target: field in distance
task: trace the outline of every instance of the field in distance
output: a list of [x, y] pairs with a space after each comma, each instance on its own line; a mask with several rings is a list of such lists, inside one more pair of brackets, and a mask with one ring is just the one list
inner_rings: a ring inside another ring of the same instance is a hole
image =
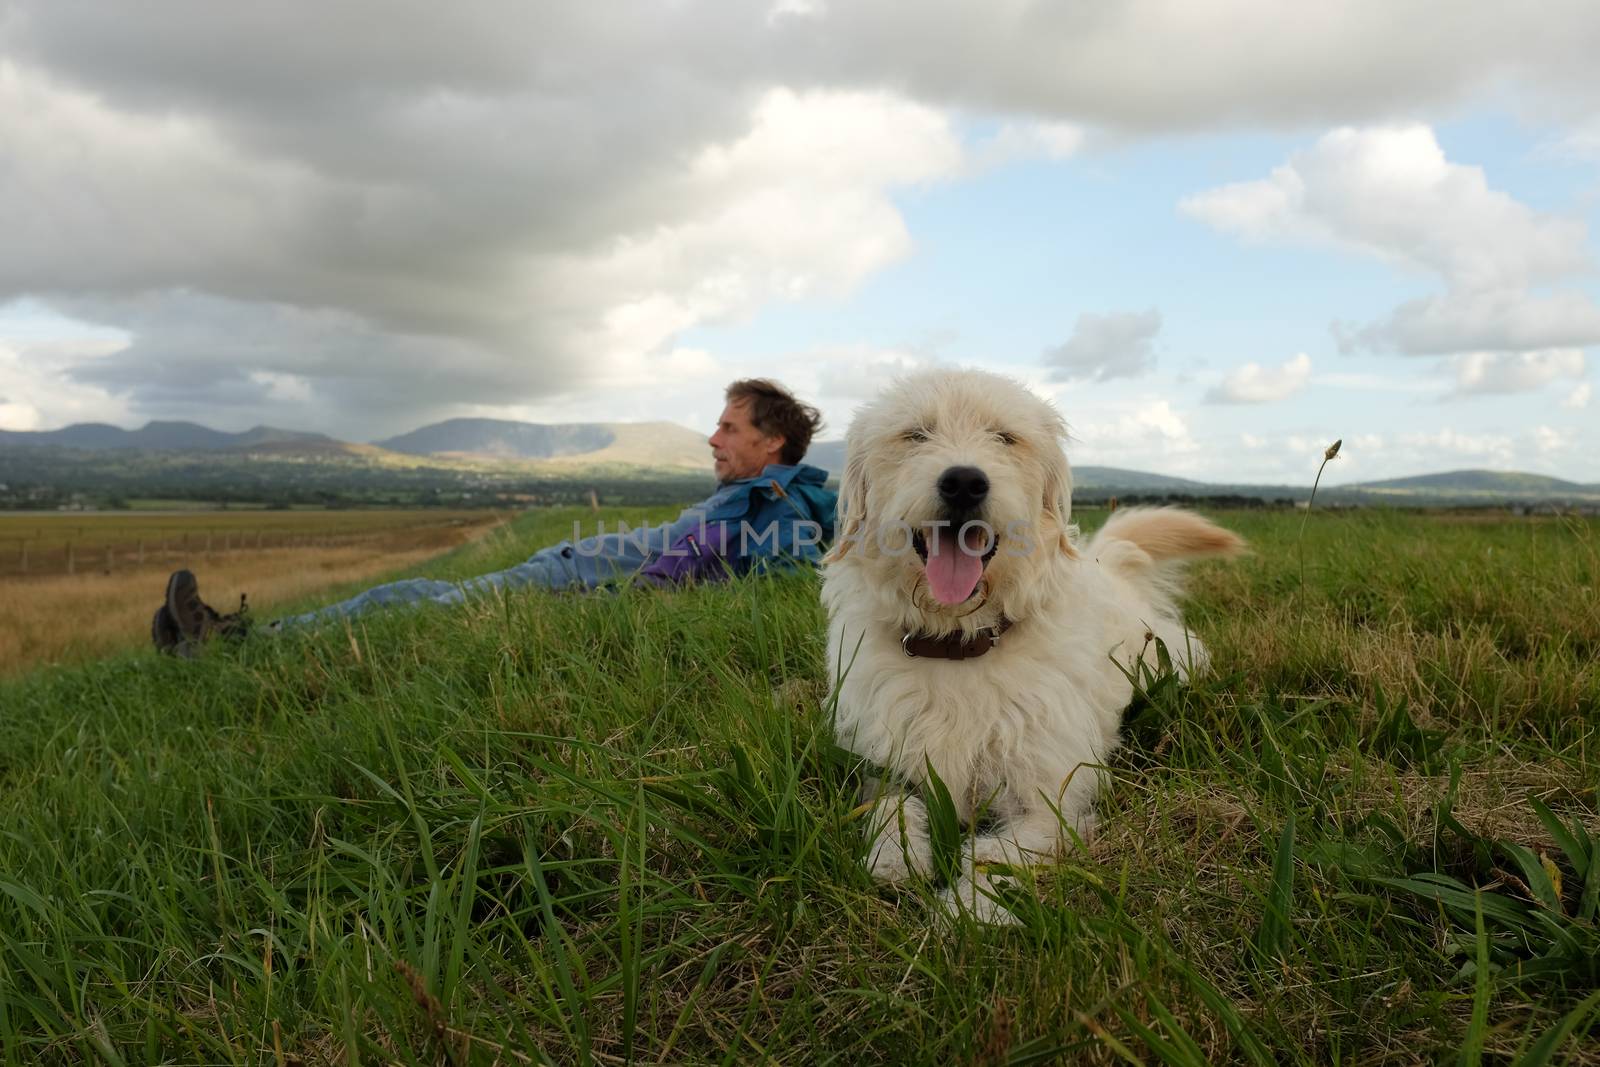
[[434, 531], [476, 528], [497, 522], [495, 512], [481, 510], [406, 509], [338, 510], [202, 510], [180, 509], [26, 513], [0, 513], [0, 578], [120, 571], [154, 560], [190, 559], [270, 549], [353, 546], [393, 537], [398, 530]]
[[507, 522], [506, 512], [431, 510], [314, 511], [106, 512], [0, 515], [0, 674], [14, 674], [43, 664], [90, 659], [149, 642], [150, 617], [160, 602], [167, 574], [186, 566], [202, 576], [202, 593], [224, 612], [237, 607], [239, 592], [248, 592], [252, 610], [262, 616], [344, 585], [373, 581], [474, 541]]

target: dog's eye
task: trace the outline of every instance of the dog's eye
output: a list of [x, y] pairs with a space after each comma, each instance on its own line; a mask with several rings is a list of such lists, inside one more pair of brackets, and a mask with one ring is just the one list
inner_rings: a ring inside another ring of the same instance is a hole
[[1018, 439], [1014, 434], [1003, 431], [996, 431], [994, 435], [999, 442], [1008, 447], [1016, 444]]
[[901, 435], [901, 440], [912, 443], [924, 443], [929, 439], [927, 434], [923, 429], [918, 428], [905, 431]]

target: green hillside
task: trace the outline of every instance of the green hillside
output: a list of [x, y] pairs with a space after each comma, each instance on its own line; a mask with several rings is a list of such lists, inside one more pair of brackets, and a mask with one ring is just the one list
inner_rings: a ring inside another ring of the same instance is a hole
[[1579, 495], [1597, 493], [1597, 488], [1557, 478], [1529, 473], [1473, 469], [1426, 474], [1387, 480], [1358, 483], [1344, 487], [1372, 492], [1477, 493], [1511, 496], [1526, 495], [1551, 496], [1565, 494]]
[[[985, 928], [944, 910], [936, 880], [888, 889], [866, 877], [858, 792], [867, 773], [831, 743], [821, 607], [808, 577], [598, 596], [514, 595], [461, 608], [389, 613], [319, 632], [256, 638], [188, 662], [141, 654], [0, 684], [0, 1045], [9, 1063], [345, 1063], [497, 1065], [552, 1063], [924, 1064], [1457, 1062], [1464, 1047], [1493, 1062], [1596, 1064], [1600, 967], [1596, 646], [1594, 523], [1454, 522], [1404, 512], [1313, 513], [1302, 538], [1298, 514], [1222, 514], [1253, 543], [1253, 555], [1194, 574], [1190, 620], [1212, 650], [1216, 672], [1189, 687], [1148, 677], [1107, 771], [1097, 831], [1057, 860], [1018, 871], [1014, 927]], [[426, 568], [445, 578], [505, 565], [566, 531], [528, 513], [512, 531]]]

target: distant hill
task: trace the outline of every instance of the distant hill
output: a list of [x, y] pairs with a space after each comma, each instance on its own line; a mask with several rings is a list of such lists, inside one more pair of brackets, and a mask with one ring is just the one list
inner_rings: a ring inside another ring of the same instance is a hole
[[377, 448], [414, 455], [465, 457], [489, 460], [540, 461], [566, 465], [630, 465], [665, 468], [711, 469], [710, 449], [703, 434], [669, 422], [541, 424], [506, 420], [461, 418], [448, 420], [374, 443]]
[[1072, 468], [1074, 489], [1112, 489], [1141, 491], [1202, 493], [1214, 489], [1210, 484], [1193, 480], [1148, 472], [1101, 466], [1076, 466]]
[[1600, 493], [1600, 486], [1586, 485], [1557, 478], [1529, 473], [1471, 469], [1428, 474], [1347, 485], [1338, 488], [1379, 493], [1416, 493], [1489, 494], [1501, 496], [1536, 496], [1585, 495]]
[[610, 444], [596, 452], [554, 457], [548, 463], [552, 466], [566, 466], [596, 464], [648, 467], [660, 469], [671, 468], [710, 472], [712, 468], [712, 457], [706, 434], [674, 423], [656, 422], [598, 424], [614, 435]]
[[[128, 496], [158, 485], [165, 496], [180, 493], [201, 475], [227, 477], [234, 489], [267, 497], [280, 490], [363, 485], [405, 486], [407, 491], [440, 492], [475, 486], [542, 485], [537, 497], [577, 479], [631, 487], [675, 485], [691, 496], [710, 484], [711, 454], [703, 433], [669, 422], [541, 424], [489, 419], [451, 419], [371, 444], [351, 443], [322, 434], [259, 426], [240, 433], [221, 432], [187, 421], [153, 421], [134, 431], [95, 422], [42, 432], [0, 431], [0, 488], [27, 501], [54, 493], [115, 491]], [[1317, 500], [1331, 505], [1454, 506], [1508, 506], [1600, 508], [1600, 487], [1522, 471], [1460, 470], [1342, 485], [1323, 484]], [[1075, 496], [1085, 504], [1115, 497], [1127, 502], [1252, 501], [1281, 504], [1308, 499], [1309, 485], [1220, 484], [1115, 467], [1074, 467]], [[845, 445], [842, 440], [813, 442], [805, 461], [828, 471], [835, 482], [843, 472]]]
[[377, 447], [414, 455], [456, 454], [511, 459], [541, 459], [599, 451], [614, 442], [615, 434], [601, 424], [576, 424], [548, 425], [484, 418], [458, 418], [432, 424], [374, 443]]
[[481, 464], [547, 464], [561, 467], [598, 466], [710, 471], [712, 462], [705, 435], [670, 422], [542, 424], [486, 419], [455, 419], [427, 426], [370, 445], [349, 443], [326, 435], [259, 426], [240, 433], [221, 432], [192, 422], [153, 421], [134, 431], [102, 423], [76, 424], [52, 431], [0, 431], [0, 448], [60, 448], [90, 451], [198, 452], [237, 449], [285, 457], [360, 456], [385, 465], [415, 465], [417, 456]]
[[179, 421], [152, 421], [136, 431], [101, 423], [74, 424], [55, 431], [0, 431], [0, 446], [48, 446], [94, 450], [119, 449], [141, 449], [167, 451], [205, 450], [294, 443], [305, 444], [337, 444], [334, 439], [322, 434], [300, 432], [261, 426], [239, 433], [217, 431], [195, 423]]

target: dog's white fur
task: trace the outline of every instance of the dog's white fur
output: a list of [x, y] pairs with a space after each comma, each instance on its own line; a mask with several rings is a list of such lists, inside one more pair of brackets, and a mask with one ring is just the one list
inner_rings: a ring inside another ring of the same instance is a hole
[[[916, 793], [930, 765], [948, 788], [964, 825], [981, 816], [987, 828], [971, 839], [959, 881], [946, 890], [947, 899], [991, 922], [1010, 918], [995, 898], [985, 864], [1024, 865], [1056, 852], [1065, 827], [1088, 832], [1100, 766], [1117, 744], [1120, 719], [1134, 692], [1127, 673], [1141, 657], [1155, 667], [1154, 637], [1163, 640], [1181, 674], [1203, 667], [1206, 653], [1183, 625], [1177, 603], [1176, 567], [1184, 558], [1235, 553], [1243, 544], [1236, 536], [1189, 512], [1167, 509], [1119, 510], [1085, 546], [1070, 523], [1071, 474], [1060, 444], [1066, 428], [1056, 410], [1017, 382], [985, 372], [941, 370], [904, 378], [857, 414], [849, 431], [840, 499], [840, 539], [828, 559], [822, 593], [829, 616], [829, 659], [837, 700], [836, 730], [842, 744], [887, 772], [893, 782], [879, 787], [868, 820], [870, 870], [887, 882], [932, 873], [926, 807]], [[942, 606], [929, 594], [921, 558], [906, 547], [903, 531], [943, 517], [937, 482], [949, 467], [981, 468], [990, 480], [982, 517], [1001, 537], [977, 592], [962, 605]], [[959, 661], [908, 657], [900, 643], [906, 633], [971, 635], [1005, 616], [1015, 624], [986, 655]]]

